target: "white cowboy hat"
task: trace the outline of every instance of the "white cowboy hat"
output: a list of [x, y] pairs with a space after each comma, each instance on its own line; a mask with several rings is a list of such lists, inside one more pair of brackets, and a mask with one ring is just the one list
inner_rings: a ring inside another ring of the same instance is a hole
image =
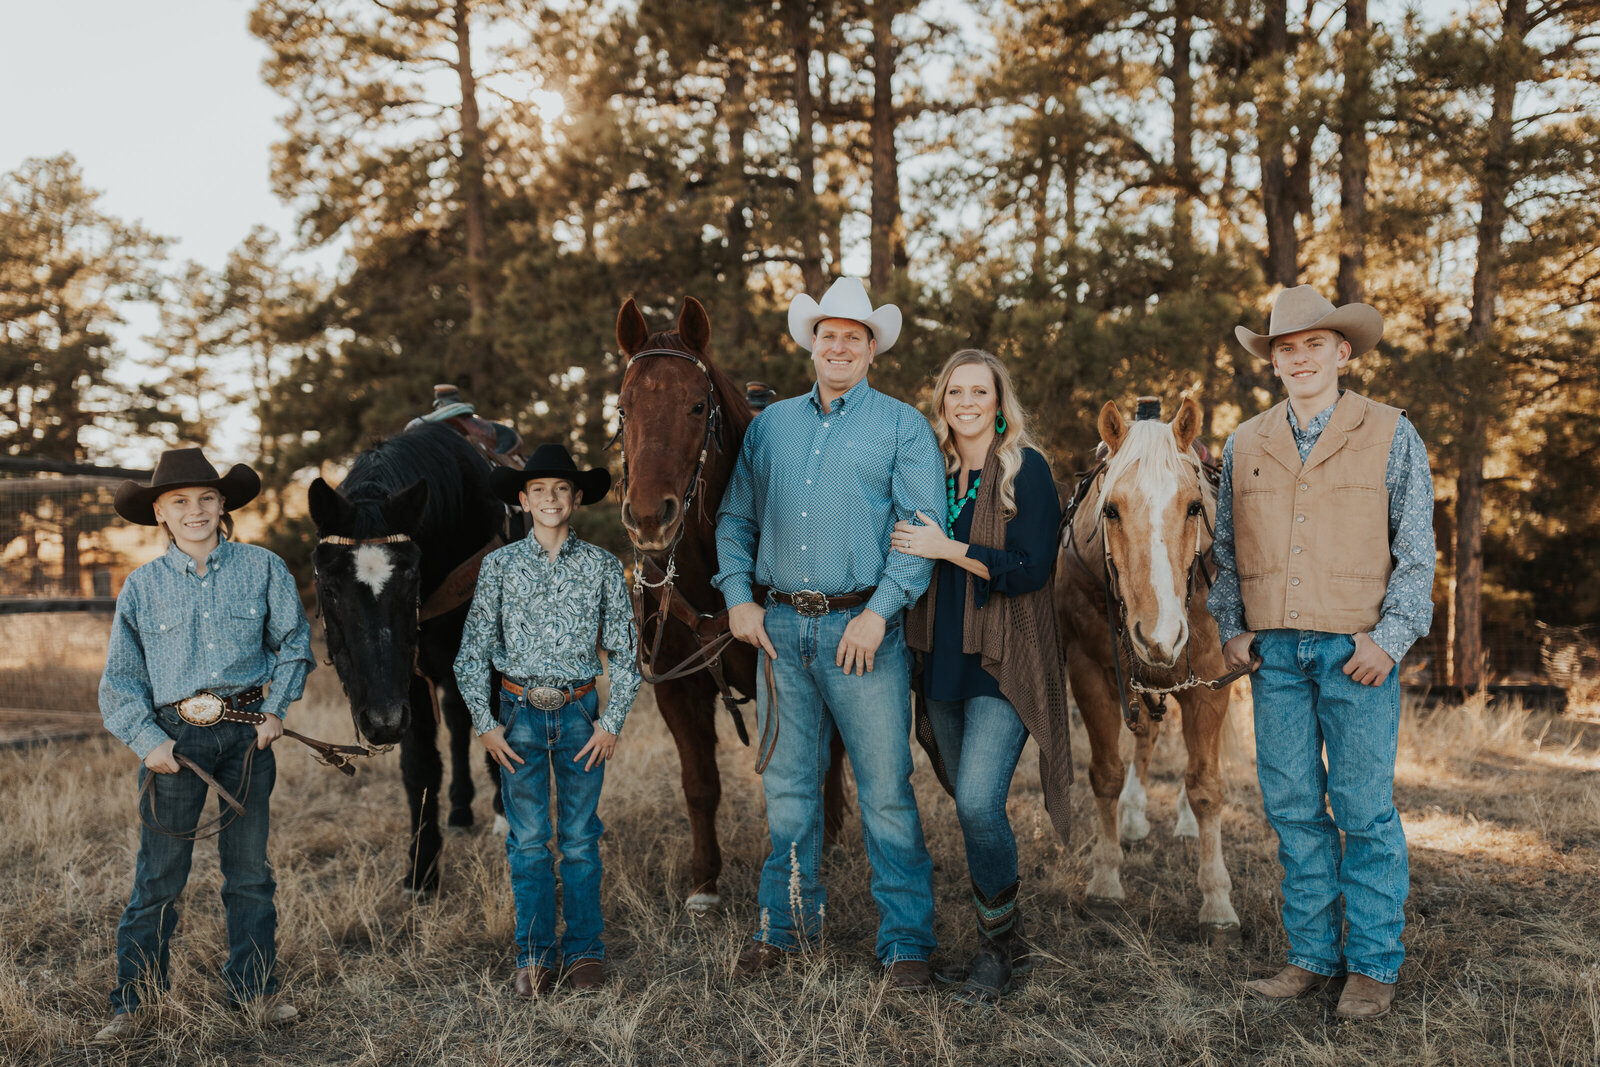
[[1334, 330], [1343, 335], [1351, 346], [1351, 358], [1359, 356], [1372, 349], [1381, 338], [1384, 326], [1383, 317], [1374, 307], [1361, 303], [1350, 303], [1337, 308], [1308, 284], [1282, 290], [1275, 298], [1267, 334], [1259, 334], [1236, 325], [1236, 337], [1242, 346], [1260, 358], [1269, 359], [1273, 338], [1314, 329]]
[[901, 330], [902, 316], [898, 307], [889, 303], [873, 309], [861, 279], [853, 277], [840, 277], [827, 291], [820, 303], [803, 292], [795, 297], [789, 309], [788, 322], [791, 335], [798, 345], [806, 351], [813, 350], [815, 326], [821, 321], [832, 318], [847, 319], [860, 322], [868, 327], [877, 343], [876, 353], [884, 353], [895, 343]]

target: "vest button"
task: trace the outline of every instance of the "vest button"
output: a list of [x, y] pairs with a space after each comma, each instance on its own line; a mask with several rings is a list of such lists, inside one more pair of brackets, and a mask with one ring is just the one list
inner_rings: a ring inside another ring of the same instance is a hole
[[1307, 491], [1311, 487], [1306, 483], [1300, 483], [1299, 488], [1302, 491]]
[[1298, 586], [1300, 583], [1300, 579], [1297, 577], [1291, 578], [1290, 583], [1293, 586]]
[[1294, 545], [1292, 550], [1294, 554], [1301, 554], [1303, 550], [1302, 546], [1298, 545]]
[[1298, 619], [1299, 615], [1297, 611], [1292, 611], [1288, 614], [1291, 619]]
[[1296, 515], [1295, 520], [1298, 523], [1304, 523], [1306, 518], [1304, 514]]

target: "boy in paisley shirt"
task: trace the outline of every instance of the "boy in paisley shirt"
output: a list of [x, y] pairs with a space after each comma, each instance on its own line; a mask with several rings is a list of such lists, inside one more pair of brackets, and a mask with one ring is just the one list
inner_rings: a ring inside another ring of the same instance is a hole
[[[510, 828], [506, 841], [516, 915], [517, 969], [513, 988], [520, 997], [543, 995], [553, 987], [558, 960], [565, 964], [565, 982], [577, 991], [604, 984], [599, 839], [604, 828], [596, 812], [606, 764], [639, 687], [634, 620], [618, 558], [570, 533], [573, 506], [600, 501], [610, 488], [610, 474], [602, 468], [580, 472], [565, 447], [541, 444], [523, 470], [496, 469], [491, 483], [499, 498], [528, 512], [533, 524], [529, 537], [493, 552], [484, 559], [454, 670], [482, 744], [502, 768], [502, 795]], [[549, 793], [554, 773], [558, 818], [554, 831], [560, 852], [566, 929], [556, 938], [556, 892]], [[610, 695], [604, 714], [599, 713], [594, 677], [602, 670], [596, 645], [609, 652]], [[503, 677], [498, 695], [490, 692], [491, 668]]]

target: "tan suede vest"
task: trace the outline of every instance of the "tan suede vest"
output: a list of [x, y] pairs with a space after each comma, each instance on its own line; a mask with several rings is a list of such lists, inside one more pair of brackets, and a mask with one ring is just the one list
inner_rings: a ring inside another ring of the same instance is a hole
[[1389, 502], [1385, 479], [1394, 433], [1403, 412], [1346, 390], [1310, 455], [1302, 465], [1288, 418], [1286, 400], [1241, 425], [1233, 437], [1233, 493], [1235, 546], [1246, 624], [1251, 631], [1283, 628], [1347, 634], [1372, 630], [1378, 622], [1392, 566], [1389, 538]]

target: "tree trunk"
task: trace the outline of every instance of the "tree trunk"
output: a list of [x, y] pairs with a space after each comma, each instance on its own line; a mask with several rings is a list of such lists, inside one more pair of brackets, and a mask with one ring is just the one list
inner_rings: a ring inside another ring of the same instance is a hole
[[[1266, 260], [1267, 280], [1278, 287], [1298, 285], [1298, 243], [1296, 229], [1296, 202], [1286, 155], [1288, 127], [1281, 114], [1262, 114], [1262, 110], [1274, 106], [1258, 92], [1257, 100], [1260, 153], [1261, 189], [1268, 244]], [[1271, 65], [1271, 78], [1283, 77], [1288, 51], [1287, 0], [1267, 0], [1263, 28], [1263, 55]]]
[[729, 180], [726, 184], [729, 203], [725, 218], [727, 249], [724, 283], [732, 297], [733, 311], [730, 339], [732, 348], [738, 349], [750, 331], [750, 302], [743, 298], [747, 290], [746, 256], [750, 240], [750, 224], [745, 214], [749, 199], [746, 140], [750, 121], [750, 113], [747, 98], [748, 72], [738, 59], [730, 62], [723, 103], [729, 146]]
[[1193, 25], [1195, 0], [1176, 0], [1174, 8], [1173, 59], [1169, 74], [1173, 95], [1173, 180], [1177, 190], [1175, 222], [1178, 233], [1192, 244], [1193, 236], [1193, 199], [1198, 191], [1194, 173], [1194, 80], [1192, 66]]
[[903, 270], [908, 264], [902, 220], [895, 139], [896, 119], [894, 114], [892, 80], [898, 56], [898, 46], [893, 33], [892, 24], [899, 0], [874, 0], [871, 17], [873, 35], [872, 48], [874, 95], [870, 127], [872, 189], [871, 194], [870, 285], [875, 294], [887, 290], [893, 270]]
[[805, 292], [819, 296], [825, 286], [821, 246], [821, 220], [816, 197], [815, 144], [815, 104], [810, 71], [812, 0], [791, 0], [786, 11], [795, 70], [793, 91], [797, 117], [797, 132], [795, 150], [799, 178], [796, 196], [796, 216], [801, 254], [800, 266]]
[[1363, 276], [1366, 262], [1366, 205], [1369, 156], [1366, 139], [1371, 89], [1370, 35], [1367, 14], [1367, 0], [1346, 0], [1342, 60], [1344, 84], [1341, 100], [1340, 149], [1340, 243], [1336, 301], [1341, 305], [1364, 300]]
[[1455, 626], [1455, 683], [1475, 690], [1484, 684], [1481, 601], [1483, 578], [1482, 552], [1484, 463], [1487, 452], [1489, 394], [1495, 381], [1495, 328], [1508, 200], [1512, 184], [1513, 113], [1520, 75], [1512, 50], [1521, 48], [1528, 24], [1526, 0], [1506, 0], [1499, 60], [1493, 67], [1491, 110], [1485, 134], [1485, 151], [1479, 177], [1479, 218], [1472, 307], [1466, 338], [1467, 354], [1475, 372], [1467, 376], [1471, 394], [1462, 399], [1468, 410], [1463, 420], [1457, 480]]
[[456, 64], [461, 94], [459, 167], [466, 249], [466, 276], [470, 313], [467, 335], [467, 352], [461, 368], [472, 396], [480, 401], [489, 385], [489, 358], [490, 302], [487, 279], [487, 237], [488, 217], [483, 136], [476, 94], [476, 82], [471, 60], [470, 21], [471, 0], [455, 0], [454, 9]]

